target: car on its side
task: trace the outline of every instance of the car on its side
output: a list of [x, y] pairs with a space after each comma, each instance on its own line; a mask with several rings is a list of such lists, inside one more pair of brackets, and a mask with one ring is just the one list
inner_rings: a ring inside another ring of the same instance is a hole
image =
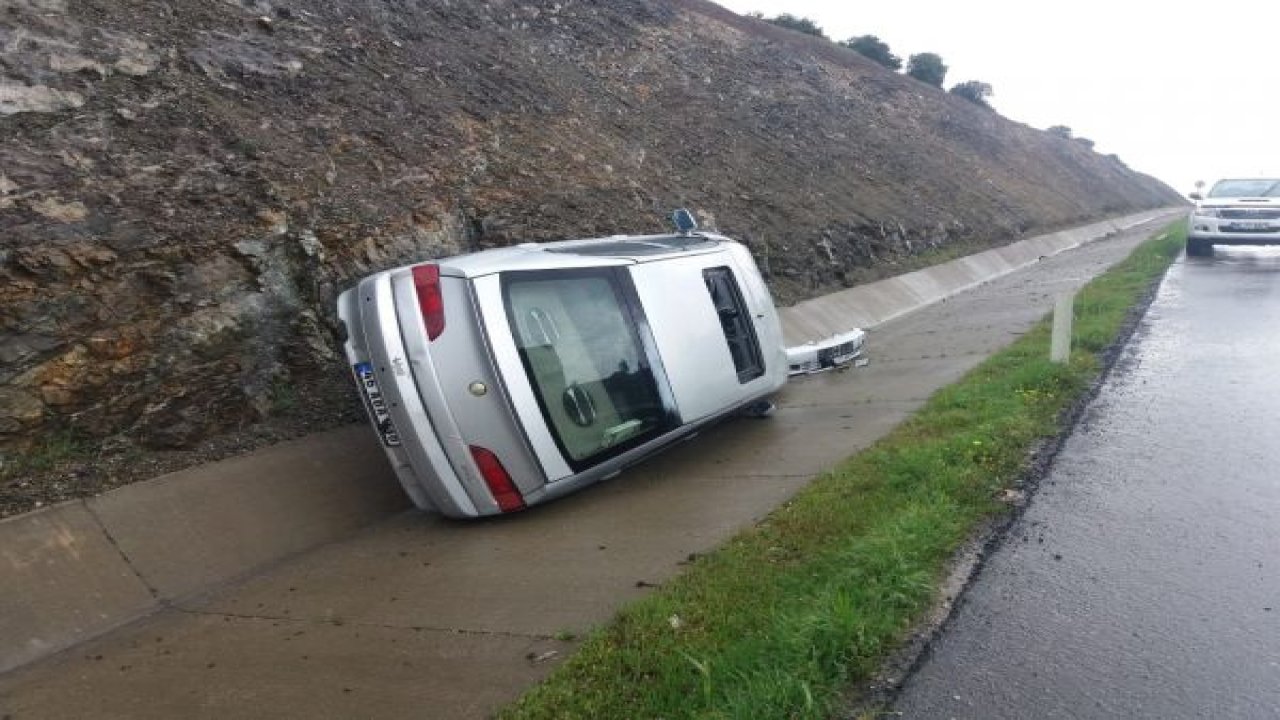
[[1197, 192], [1189, 196], [1197, 202], [1189, 217], [1186, 251], [1189, 256], [1210, 255], [1215, 245], [1280, 245], [1280, 178], [1220, 179], [1204, 196]]
[[340, 295], [337, 308], [345, 333], [344, 349], [368, 414], [399, 480], [416, 505], [455, 517], [477, 517], [523, 510], [609, 477], [704, 426], [734, 413], [769, 410], [767, 398], [786, 381], [788, 369], [780, 325], [771, 297], [747, 248], [725, 237], [710, 233], [684, 232], [670, 235], [622, 236], [521, 245], [429, 261], [376, 273]]

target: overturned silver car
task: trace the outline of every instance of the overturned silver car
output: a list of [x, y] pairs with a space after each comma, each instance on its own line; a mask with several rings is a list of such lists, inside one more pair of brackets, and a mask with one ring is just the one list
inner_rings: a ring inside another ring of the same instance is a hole
[[708, 423], [744, 409], [761, 411], [763, 401], [786, 381], [788, 366], [775, 306], [751, 256], [743, 246], [723, 236], [693, 231], [688, 223], [684, 232], [666, 235], [624, 236], [523, 245], [446, 258], [376, 273], [340, 295], [337, 311], [346, 331], [345, 351], [366, 409], [402, 485], [417, 505], [456, 517], [474, 517], [519, 511], [611, 476]]

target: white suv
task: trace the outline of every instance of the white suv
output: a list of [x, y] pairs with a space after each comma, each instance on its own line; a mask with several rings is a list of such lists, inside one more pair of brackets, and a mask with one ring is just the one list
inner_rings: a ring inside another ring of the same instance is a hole
[[1186, 251], [1189, 256], [1211, 255], [1214, 245], [1280, 245], [1280, 178], [1220, 179], [1204, 197], [1199, 193], [1191, 193], [1190, 198], [1198, 202], [1189, 219]]

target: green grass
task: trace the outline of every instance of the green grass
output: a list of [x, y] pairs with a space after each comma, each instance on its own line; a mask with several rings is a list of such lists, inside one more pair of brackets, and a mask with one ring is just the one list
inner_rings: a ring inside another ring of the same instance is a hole
[[300, 402], [298, 389], [290, 382], [283, 378], [276, 378], [272, 380], [269, 390], [270, 412], [273, 416], [285, 415], [298, 408]]
[[1008, 509], [996, 499], [1000, 490], [1017, 485], [1038, 442], [1060, 433], [1065, 411], [1085, 394], [1102, 368], [1100, 353], [1115, 341], [1130, 311], [1182, 248], [1184, 233], [1175, 227], [1144, 243], [1129, 258], [1087, 286], [1077, 297], [1072, 359], [1066, 365], [1048, 362], [1049, 328], [1047, 321], [955, 383], [935, 394], [923, 409], [883, 439], [821, 477], [758, 525], [743, 532], [657, 592], [622, 609], [612, 622], [590, 634], [579, 650], [547, 680], [500, 713], [501, 718], [824, 718], [848, 684], [869, 677], [933, 601], [938, 583], [951, 555], [983, 522]]
[[0, 466], [0, 483], [17, 479], [33, 473], [47, 472], [72, 462], [82, 461], [91, 456], [91, 442], [81, 434], [71, 429], [53, 431], [26, 451], [16, 452], [4, 458]]

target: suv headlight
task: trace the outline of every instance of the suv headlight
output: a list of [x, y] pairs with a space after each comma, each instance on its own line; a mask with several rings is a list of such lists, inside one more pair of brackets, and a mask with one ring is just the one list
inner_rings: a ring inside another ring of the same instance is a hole
[[1220, 217], [1220, 208], [1216, 207], [1197, 207], [1194, 211], [1194, 215], [1202, 217]]

